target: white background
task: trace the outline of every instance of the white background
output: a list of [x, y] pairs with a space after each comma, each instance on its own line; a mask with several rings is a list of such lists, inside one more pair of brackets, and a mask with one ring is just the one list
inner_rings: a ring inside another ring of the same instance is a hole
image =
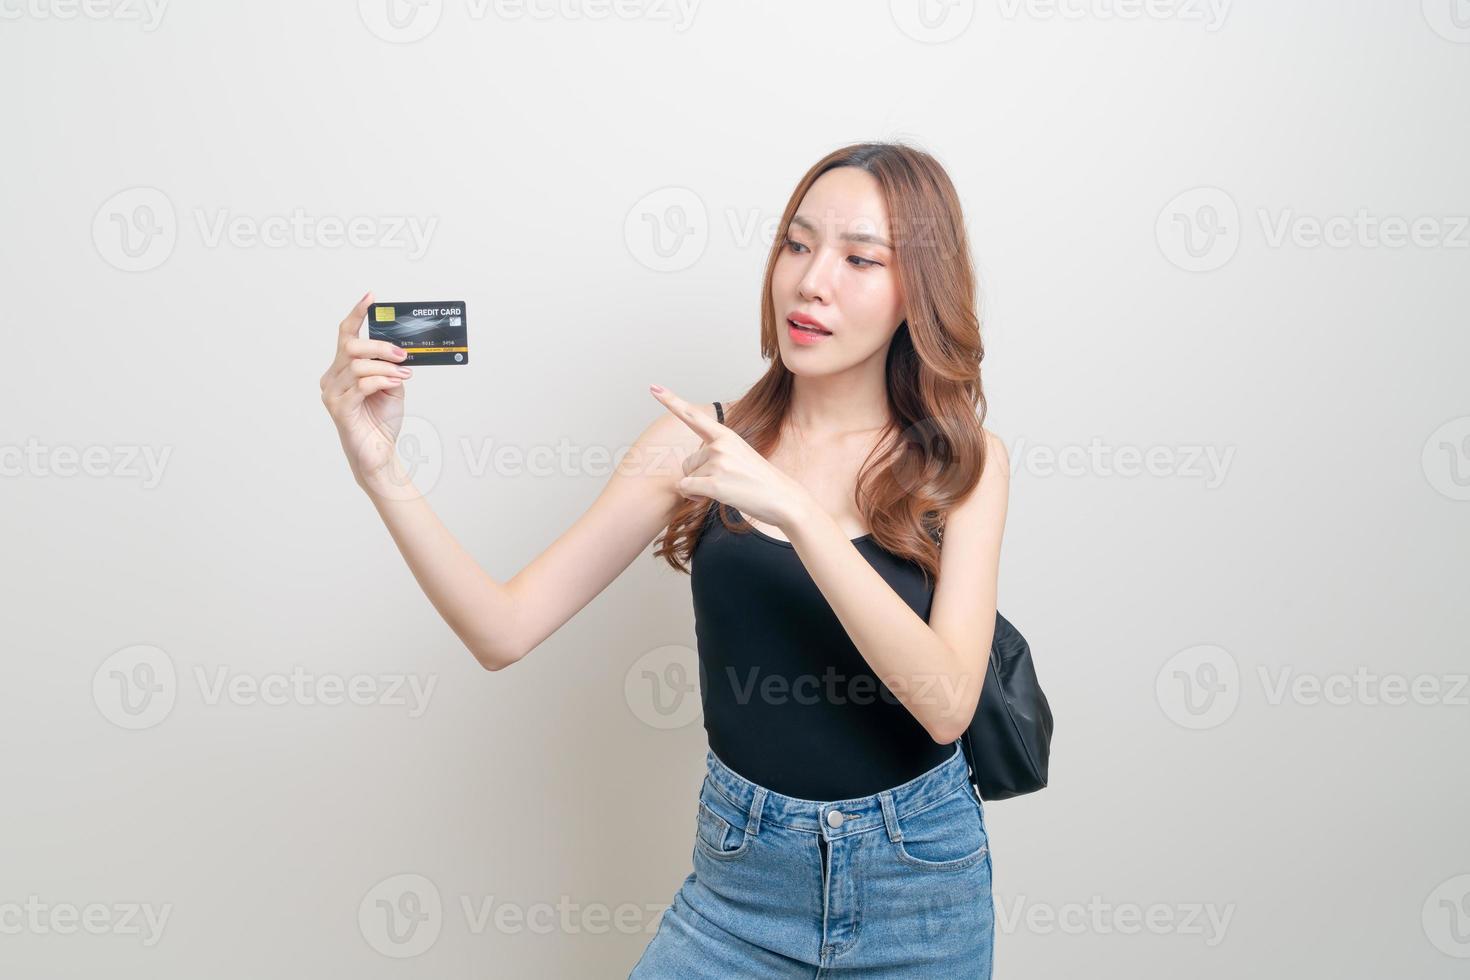
[[[54, 0], [0, 0], [3, 157], [0, 209], [6, 647], [0, 696], [0, 974], [20, 977], [625, 977], [688, 869], [705, 742], [696, 706], [663, 728], [640, 680], [650, 665], [693, 662], [688, 580], [647, 556], [511, 671], [484, 673], [433, 612], [347, 468], [317, 389], [341, 316], [367, 288], [383, 299], [462, 299], [469, 305], [470, 366], [421, 369], [407, 387], [434, 509], [492, 576], [505, 581], [551, 542], [595, 499], [614, 455], [659, 412], [649, 381], [697, 400], [736, 399], [758, 374], [758, 291], [771, 225], [804, 169], [837, 145], [904, 138], [937, 155], [961, 192], [984, 295], [986, 426], [1008, 444], [1014, 470], [999, 607], [1028, 637], [1057, 718], [1050, 788], [990, 805], [999, 977], [1462, 977], [1470, 953], [1466, 548], [1470, 529], [1469, 232], [1470, 10], [1462, 0], [1205, 4], [1100, 0], [912, 4], [772, 3], [487, 6], [458, 0], [411, 6], [281, 3], [63, 6]], [[248, 687], [298, 670], [311, 682], [365, 685], [372, 703], [323, 704], [310, 687], [269, 704]], [[412, 939], [386, 935], [381, 908], [410, 892], [429, 903]], [[533, 474], [494, 464], [493, 453], [565, 446], [568, 456]], [[1384, 246], [1383, 229], [1419, 220], [1419, 242]], [[295, 214], [300, 226], [272, 245], [251, 236]], [[365, 219], [359, 245], [333, 244], [331, 227]], [[393, 677], [434, 685], [419, 713]], [[1152, 472], [1119, 472], [1132, 450], [1156, 453]], [[1313, 222], [1346, 231], [1338, 246], [1313, 241]], [[1394, 677], [1429, 694], [1392, 705]], [[129, 903], [169, 916], [153, 936]], [[420, 255], [395, 224], [431, 229]]]

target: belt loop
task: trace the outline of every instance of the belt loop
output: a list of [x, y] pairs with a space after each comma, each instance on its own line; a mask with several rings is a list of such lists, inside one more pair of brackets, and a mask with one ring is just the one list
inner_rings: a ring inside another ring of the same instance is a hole
[[761, 816], [767, 792], [765, 787], [756, 784], [748, 817], [749, 835], [753, 837], [759, 834]]
[[890, 840], [894, 842], [901, 842], [903, 838], [901, 829], [898, 822], [892, 794], [889, 790], [882, 790], [878, 795], [883, 815], [884, 821]]

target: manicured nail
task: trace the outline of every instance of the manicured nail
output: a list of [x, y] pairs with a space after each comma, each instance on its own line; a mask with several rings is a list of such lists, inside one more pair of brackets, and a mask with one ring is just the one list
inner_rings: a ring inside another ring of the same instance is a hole
[[656, 394], [660, 394], [666, 391], [663, 387], [657, 384], [650, 384], [650, 391]]
[[400, 366], [396, 368], [396, 372], [403, 377], [407, 377], [411, 376], [413, 372], [411, 368]]
[[392, 349], [395, 356], [402, 357], [406, 357], [406, 352], [404, 349], [394, 346]]

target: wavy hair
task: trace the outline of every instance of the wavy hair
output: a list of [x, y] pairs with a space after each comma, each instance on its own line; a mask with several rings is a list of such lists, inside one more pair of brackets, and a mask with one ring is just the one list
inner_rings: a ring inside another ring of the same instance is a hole
[[[980, 335], [975, 278], [961, 205], [946, 171], [929, 153], [899, 142], [863, 142], [839, 148], [818, 161], [800, 180], [786, 204], [766, 265], [761, 304], [761, 353], [771, 366], [725, 414], [725, 423], [764, 457], [775, 449], [788, 412], [794, 376], [781, 360], [771, 280], [794, 214], [813, 182], [837, 167], [857, 167], [876, 178], [887, 208], [906, 313], [888, 349], [885, 372], [889, 419], [857, 477], [854, 501], [880, 547], [920, 565], [927, 576], [937, 577], [945, 514], [977, 485], [987, 457], [982, 424], [987, 410], [979, 373], [984, 350]], [[653, 553], [685, 573], [714, 501], [700, 496], [679, 505]], [[749, 522], [732, 520], [727, 505], [718, 504], [719, 520], [733, 533], [749, 533]]]

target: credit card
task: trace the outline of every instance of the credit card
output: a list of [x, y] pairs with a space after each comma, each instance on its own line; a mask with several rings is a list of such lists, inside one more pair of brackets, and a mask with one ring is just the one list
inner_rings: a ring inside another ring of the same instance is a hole
[[376, 302], [368, 307], [369, 339], [387, 341], [405, 350], [408, 356], [401, 363], [407, 365], [468, 364], [466, 304], [462, 301], [425, 301], [421, 302]]

